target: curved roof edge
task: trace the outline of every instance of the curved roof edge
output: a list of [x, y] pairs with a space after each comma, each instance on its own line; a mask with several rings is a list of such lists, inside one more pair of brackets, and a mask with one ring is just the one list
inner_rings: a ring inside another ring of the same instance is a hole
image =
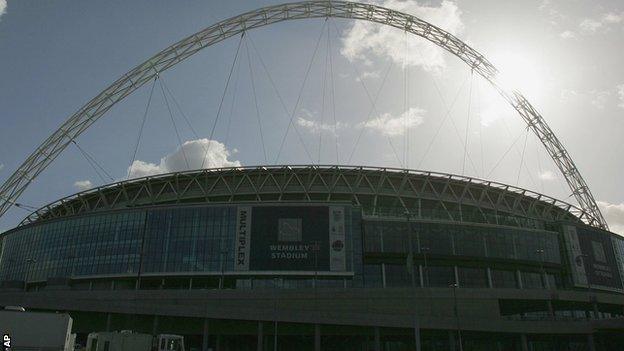
[[[499, 182], [447, 173], [387, 167], [332, 165], [301, 165], [248, 166], [202, 169], [154, 175], [115, 182], [73, 194], [50, 203], [36, 210], [21, 221], [20, 226], [41, 220], [97, 211], [103, 209], [140, 206], [163, 203], [180, 203], [187, 195], [191, 198], [205, 198], [207, 202], [215, 202], [208, 199], [212, 195], [225, 196], [236, 196], [241, 184], [232, 184], [235, 188], [226, 185], [227, 192], [211, 193], [216, 187], [216, 182], [210, 187], [204, 188], [196, 178], [217, 178], [249, 174], [289, 174], [295, 176], [300, 172], [332, 173], [339, 175], [358, 173], [362, 175], [384, 175], [392, 177], [405, 177], [398, 188], [391, 183], [383, 184], [371, 184], [370, 180], [367, 185], [383, 187], [389, 185], [384, 195], [397, 196], [399, 204], [404, 206], [408, 212], [410, 208], [400, 199], [404, 197], [417, 197], [418, 193], [410, 179], [436, 180], [447, 184], [434, 200], [457, 202], [463, 204], [482, 201], [466, 190], [471, 186], [475, 188], [488, 189], [499, 192], [498, 199], [488, 199], [493, 209], [508, 210], [525, 209], [537, 206], [542, 213], [563, 211], [588, 224], [592, 219], [579, 207], [540, 193]], [[155, 183], [164, 183], [169, 191], [163, 190], [165, 186], [156, 193], [147, 189]], [[345, 184], [352, 194], [359, 194], [361, 184]], [[299, 186], [303, 192], [310, 190], [312, 184], [306, 184], [298, 178]], [[336, 189], [336, 184], [329, 184], [323, 181], [326, 192], [330, 193]], [[453, 189], [452, 185], [456, 186], [464, 184], [464, 190]], [[513, 199], [507, 199], [500, 194], [512, 195]], [[195, 192], [189, 191], [190, 185], [196, 186]], [[255, 185], [250, 184], [254, 191], [261, 191]], [[450, 194], [442, 194], [448, 187]], [[180, 185], [180, 179], [185, 179], [185, 184]], [[290, 180], [281, 185], [285, 188]], [[353, 186], [358, 186], [357, 192], [353, 190]], [[437, 194], [436, 190], [432, 185], [431, 190]], [[278, 181], [273, 179], [279, 189]], [[342, 177], [343, 181], [348, 182], [346, 178]], [[323, 193], [321, 188], [317, 193]]]

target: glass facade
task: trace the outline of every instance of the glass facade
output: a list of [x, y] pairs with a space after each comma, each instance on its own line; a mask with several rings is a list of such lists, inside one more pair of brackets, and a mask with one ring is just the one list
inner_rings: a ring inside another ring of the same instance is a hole
[[[28, 226], [6, 233], [2, 240], [2, 250], [0, 254], [0, 280], [43, 281], [55, 277], [116, 276], [136, 276], [140, 275], [161, 274], [194, 274], [207, 273], [216, 275], [234, 270], [234, 256], [236, 241], [236, 222], [237, 206], [179, 206], [164, 208], [149, 208], [138, 210], [126, 210], [61, 219]], [[361, 263], [354, 264], [353, 253], [361, 244], [359, 239], [353, 239], [351, 232], [351, 210], [346, 211], [345, 267], [348, 271], [355, 270], [361, 274]], [[339, 285], [343, 285], [344, 278], [339, 278]], [[334, 283], [318, 282], [325, 285]]]
[[518, 228], [499, 227], [446, 223], [409, 222], [391, 221], [371, 221], [364, 221], [364, 247], [365, 253], [408, 253], [411, 245], [413, 253], [425, 253], [433, 255], [483, 257], [561, 264], [558, 234], [554, 232], [541, 231]]

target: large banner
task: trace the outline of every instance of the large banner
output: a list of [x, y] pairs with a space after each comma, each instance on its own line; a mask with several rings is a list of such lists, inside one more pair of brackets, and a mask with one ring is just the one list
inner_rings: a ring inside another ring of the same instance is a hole
[[237, 239], [235, 247], [235, 270], [241, 271], [346, 271], [345, 238], [346, 227], [344, 206], [239, 206], [237, 212]]
[[574, 249], [568, 252], [574, 274], [574, 282], [576, 286], [590, 287], [600, 287], [610, 289], [622, 289], [622, 283], [610, 233], [601, 230], [588, 227], [578, 227], [566, 226], [564, 232], [568, 248], [573, 247]]

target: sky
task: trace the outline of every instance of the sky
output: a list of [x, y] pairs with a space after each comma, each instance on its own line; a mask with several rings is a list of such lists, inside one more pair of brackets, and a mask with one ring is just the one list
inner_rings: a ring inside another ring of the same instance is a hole
[[[18, 201], [36, 208], [77, 192], [130, 177], [206, 167], [225, 167], [270, 164], [341, 164], [398, 167], [453, 173], [494, 180], [540, 192], [571, 203], [576, 203], [560, 174], [536, 137], [530, 133], [515, 111], [460, 60], [423, 39], [392, 28], [360, 21], [319, 19], [291, 21], [264, 27], [210, 46], [160, 75], [160, 80], [145, 85], [111, 109], [61, 154], [27, 189]], [[543, 116], [573, 158], [603, 211], [612, 231], [624, 234], [624, 189], [620, 181], [624, 165], [624, 65], [624, 3], [618, 1], [560, 0], [501, 1], [497, 0], [415, 1], [377, 0], [377, 4], [415, 15], [454, 34], [491, 60], [504, 73], [505, 81], [520, 90]], [[280, 1], [188, 1], [175, 3], [163, 0], [88, 2], [68, 1], [0, 0], [0, 183], [6, 180], [38, 145], [78, 109], [123, 74], [170, 45], [221, 20]], [[0, 219], [0, 232], [12, 228], [29, 213], [14, 207]]]

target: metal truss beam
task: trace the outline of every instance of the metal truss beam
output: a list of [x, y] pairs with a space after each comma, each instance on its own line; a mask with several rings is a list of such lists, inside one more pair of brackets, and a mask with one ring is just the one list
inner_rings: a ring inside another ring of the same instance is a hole
[[251, 29], [289, 20], [331, 17], [369, 21], [397, 28], [426, 39], [456, 56], [489, 82], [516, 110], [527, 125], [540, 140], [562, 174], [584, 213], [582, 217], [590, 226], [609, 229], [586, 183], [566, 150], [537, 110], [517, 91], [509, 89], [499, 82], [498, 71], [484, 56], [453, 35], [427, 22], [408, 14], [374, 5], [343, 1], [306, 1], [265, 7], [221, 21], [170, 46], [125, 74], [81, 108], [39, 146], [6, 181], [0, 188], [0, 217], [6, 212], [35, 178], [76, 138], [114, 105], [164, 71], [179, 63], [204, 48]]
[[[508, 215], [519, 227], [525, 224], [517, 222], [521, 218], [541, 221], [558, 220], [578, 222], [586, 219], [587, 213], [574, 206], [534, 192], [495, 182], [449, 174], [400, 169], [353, 166], [332, 166], [301, 165], [297, 166], [266, 166], [211, 169], [158, 175], [115, 183], [69, 196], [48, 205], [34, 212], [20, 224], [24, 225], [39, 221], [89, 213], [138, 207], [171, 204], [275, 202], [349, 202], [363, 208], [365, 214], [370, 216], [403, 217], [406, 213], [413, 217], [432, 218], [464, 222], [470, 222], [477, 218], [477, 222], [499, 224], [499, 219]], [[433, 209], [437, 213], [428, 215], [422, 213]]]

